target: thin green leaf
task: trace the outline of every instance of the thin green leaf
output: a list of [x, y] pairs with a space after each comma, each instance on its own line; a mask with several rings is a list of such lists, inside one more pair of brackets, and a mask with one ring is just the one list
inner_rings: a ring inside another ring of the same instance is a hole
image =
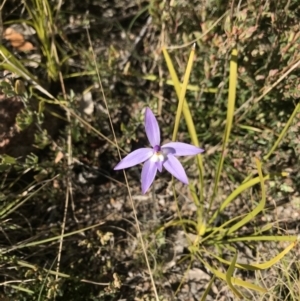
[[235, 106], [236, 95], [237, 77], [237, 55], [238, 53], [236, 48], [233, 48], [231, 55], [230, 65], [229, 78], [229, 90], [228, 95], [227, 112], [226, 123], [223, 140], [221, 156], [219, 161], [215, 178], [213, 192], [210, 200], [209, 207], [209, 211], [211, 207], [218, 190], [221, 174], [225, 157], [225, 154], [230, 135], [233, 121]]
[[235, 252], [235, 254], [230, 264], [226, 273], [226, 281], [228, 285], [231, 289], [235, 295], [236, 296], [241, 299], [243, 298], [243, 296], [234, 286], [231, 280], [233, 275], [237, 259], [237, 252]]
[[0, 45], [0, 56], [2, 57], [1, 62], [1, 64], [2, 68], [8, 70], [13, 73], [29, 81], [33, 81], [37, 82], [36, 78], [32, 75], [22, 63], [6, 48], [2, 45]]
[[285, 236], [274, 236], [263, 235], [259, 236], [246, 236], [229, 238], [223, 241], [223, 243], [239, 242], [248, 241], [290, 241], [295, 242], [293, 241], [297, 240], [297, 236], [289, 236], [283, 235]]
[[[191, 140], [194, 145], [199, 147], [200, 145], [197, 134], [196, 130], [192, 117], [191, 113], [186, 100], [184, 98], [183, 105], [183, 113]], [[166, 49], [164, 48], [163, 47], [162, 51], [172, 80], [174, 84], [175, 91], [178, 98], [180, 97], [181, 85], [175, 70], [171, 59]], [[200, 191], [200, 199], [203, 204], [204, 197], [203, 193], [204, 189], [204, 169], [203, 164], [202, 157], [200, 154], [196, 156], [199, 173]]]
[[257, 158], [256, 161], [259, 177], [260, 182], [261, 186], [261, 196], [262, 194], [261, 200], [255, 209], [253, 210], [248, 214], [240, 221], [238, 222], [234, 225], [228, 230], [227, 235], [229, 235], [236, 231], [240, 228], [246, 224], [262, 211], [265, 207], [266, 201], [266, 195], [264, 183], [264, 178], [262, 174], [261, 164], [259, 160]]
[[174, 126], [172, 138], [173, 141], [176, 141], [176, 138], [178, 131], [180, 120], [181, 115], [187, 87], [189, 80], [190, 75], [192, 68], [192, 64], [194, 59], [195, 49], [195, 44], [194, 44], [191, 51], [187, 66], [184, 77], [183, 83], [180, 90], [178, 106], [177, 107], [177, 111], [176, 113]]
[[200, 301], [205, 301], [211, 289], [213, 283], [215, 279], [215, 275], [213, 275], [213, 276], [209, 282], [204, 292], [204, 293], [201, 298]]
[[286, 134], [288, 129], [292, 123], [298, 112], [300, 112], [300, 103], [298, 103], [290, 117], [284, 128], [280, 134], [278, 138], [274, 144], [269, 152], [263, 158], [264, 160], [268, 160], [269, 158], [278, 146], [283, 139]]
[[[292, 243], [276, 256], [274, 257], [270, 260], [260, 264], [256, 264], [256, 263], [250, 265], [253, 267], [257, 269], [263, 270], [269, 268], [275, 264], [280, 260], [288, 253], [294, 248], [297, 243], [297, 241], [295, 241]], [[247, 268], [247, 265], [245, 265], [245, 268]]]
[[[199, 92], [197, 91], [202, 91], [206, 93], [210, 93], [215, 94], [218, 92], [218, 88], [203, 88], [197, 85], [188, 84], [186, 88], [188, 91]], [[159, 77], [153, 74], [149, 74], [147, 75], [142, 76], [143, 79], [150, 81], [159, 81]], [[174, 86], [174, 84], [173, 80], [164, 80], [163, 82], [167, 85]], [[182, 86], [182, 84], [181, 83], [180, 86], [180, 90]]]
[[[252, 187], [260, 182], [260, 178], [258, 177], [256, 177], [252, 179], [245, 182], [235, 189], [224, 201], [220, 206], [214, 213], [211, 218], [209, 222], [209, 224], [212, 224], [213, 222], [222, 211], [239, 195], [244, 191], [251, 187]], [[264, 176], [263, 180], [266, 181], [268, 180], [276, 174], [270, 174], [265, 176]], [[288, 176], [288, 173], [284, 172], [281, 173], [275, 175], [285, 177]]]
[[[258, 264], [256, 263], [247, 264], [239, 263], [235, 263], [235, 268], [238, 268], [250, 271], [263, 270], [270, 268], [272, 266], [280, 260], [288, 253], [294, 248], [297, 243], [297, 240], [295, 240], [290, 244], [281, 252], [270, 260], [263, 263]], [[232, 262], [230, 262], [218, 256], [213, 253], [207, 251], [209, 255], [215, 258], [220, 262], [227, 265], [231, 265]]]
[[[263, 293], [266, 293], [267, 291], [266, 289], [258, 286], [249, 282], [244, 281], [240, 279], [233, 277], [231, 277], [231, 283], [237, 285], [256, 291]], [[205, 261], [203, 261], [201, 256], [199, 254], [197, 257], [206, 267], [209, 270], [217, 277], [225, 281], [226, 281], [226, 275], [223, 273], [213, 268]]]

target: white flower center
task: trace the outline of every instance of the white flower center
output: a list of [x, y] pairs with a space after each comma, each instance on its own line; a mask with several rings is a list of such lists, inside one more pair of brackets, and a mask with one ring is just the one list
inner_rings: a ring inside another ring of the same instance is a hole
[[155, 152], [150, 159], [152, 162], [163, 162], [165, 160], [165, 156], [160, 150], [159, 152]]

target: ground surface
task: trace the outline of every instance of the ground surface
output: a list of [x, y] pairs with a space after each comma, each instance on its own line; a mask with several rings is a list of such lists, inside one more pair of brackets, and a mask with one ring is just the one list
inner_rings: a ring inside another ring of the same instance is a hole
[[[205, 173], [204, 202], [204, 218], [209, 219], [208, 203], [212, 193], [217, 164], [220, 157], [227, 105], [229, 60], [232, 47], [236, 43], [239, 50], [236, 113], [222, 173], [212, 212], [250, 175], [257, 176], [254, 158], [263, 160], [263, 174], [275, 174], [267, 184], [267, 208], [238, 234], [245, 235], [260, 225], [271, 224], [270, 234], [297, 234], [300, 210], [300, 182], [299, 167], [300, 117], [298, 112], [283, 140], [268, 161], [263, 159], [273, 145], [299, 101], [298, 68], [278, 82], [262, 100], [257, 99], [298, 61], [299, 35], [299, 10], [297, 1], [267, 1], [263, 4], [210, 1], [99, 1], [66, 1], [57, 9], [56, 1], [48, 1], [56, 19], [47, 30], [51, 42], [56, 48], [61, 61], [56, 66], [62, 73], [63, 82], [50, 74], [42, 42], [37, 33], [27, 32], [23, 21], [32, 19], [22, 4], [7, 1], [2, 9], [3, 30], [21, 23], [21, 27], [13, 27], [25, 40], [34, 46], [24, 52], [10, 36], [3, 35], [3, 44], [39, 81], [40, 85], [61, 101], [60, 105], [52, 103], [41, 91], [31, 93], [29, 80], [24, 79], [17, 71], [8, 76], [4, 67], [0, 98], [0, 152], [2, 156], [1, 204], [0, 217], [2, 236], [0, 242], [1, 252], [0, 279], [4, 300], [154, 300], [152, 286], [142, 250], [130, 200], [123, 173], [112, 170], [119, 160], [112, 133], [91, 50], [95, 52], [104, 93], [120, 147], [127, 153], [148, 143], [143, 129], [144, 107], [150, 106], [157, 116], [162, 130], [163, 142], [171, 139], [177, 100], [161, 50], [161, 46], [179, 46], [197, 39], [196, 57], [186, 97], [194, 119], [199, 140], [206, 152], [203, 156]], [[189, 188], [175, 181], [175, 198], [170, 175], [164, 172], [158, 176], [149, 194], [142, 195], [140, 187], [141, 165], [127, 171], [131, 192], [157, 288], [161, 300], [200, 300], [212, 276], [203, 261], [225, 273], [227, 268], [203, 252], [203, 260], [190, 260], [190, 243], [197, 236], [195, 228], [174, 223], [172, 227], [165, 226], [181, 218], [196, 222], [199, 212]], [[236, 276], [267, 288], [271, 291], [265, 295], [242, 290], [250, 300], [297, 300], [297, 295], [291, 293], [291, 286], [297, 291], [299, 247], [295, 247], [287, 259], [270, 270], [257, 273], [236, 270]], [[286, 247], [286, 243], [265, 242], [253, 245], [239, 243], [231, 245], [238, 251], [238, 261], [243, 263], [268, 261]], [[215, 223], [220, 224], [255, 208], [261, 194], [259, 186], [253, 186], [229, 205]], [[215, 280], [205, 300], [237, 300], [225, 281]], [[179, 77], [183, 77], [191, 45], [169, 51]], [[181, 158], [192, 184], [198, 184], [198, 173], [194, 158]], [[225, 250], [213, 245], [204, 247], [228, 260], [232, 258], [231, 249]], [[182, 141], [191, 142], [183, 120], [177, 138]], [[17, 79], [23, 80], [28, 94], [16, 93]], [[277, 283], [279, 278], [284, 283], [292, 280], [295, 284], [285, 287]], [[227, 26], [234, 7], [233, 28]], [[62, 227], [67, 235], [63, 239], [63, 244], [59, 245]], [[283, 171], [290, 174], [283, 179], [276, 174]], [[283, 268], [290, 269], [290, 279]], [[27, 2], [34, 8], [35, 0]], [[70, 117], [67, 107], [75, 113]], [[60, 274], [56, 274], [58, 261]]]

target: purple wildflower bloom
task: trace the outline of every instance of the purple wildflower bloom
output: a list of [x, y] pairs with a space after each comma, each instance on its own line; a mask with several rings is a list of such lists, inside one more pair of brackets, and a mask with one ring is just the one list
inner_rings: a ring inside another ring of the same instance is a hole
[[134, 151], [129, 154], [118, 163], [114, 170], [118, 170], [128, 168], [141, 163], [145, 162], [143, 167], [141, 176], [142, 190], [143, 194], [145, 194], [154, 180], [157, 171], [162, 172], [163, 167], [168, 171], [176, 178], [183, 183], [188, 185], [188, 179], [184, 169], [180, 162], [175, 156], [182, 156], [195, 155], [203, 152], [204, 150], [198, 147], [189, 144], [178, 142], [170, 142], [160, 147], [160, 131], [157, 120], [152, 112], [149, 108], [146, 108], [145, 117], [145, 131], [152, 148], [141, 148]]

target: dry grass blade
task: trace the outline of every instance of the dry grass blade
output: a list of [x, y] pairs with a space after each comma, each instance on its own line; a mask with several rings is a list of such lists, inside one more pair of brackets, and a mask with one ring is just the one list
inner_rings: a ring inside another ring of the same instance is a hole
[[[123, 170], [125, 180], [133, 212], [135, 220], [136, 228], [138, 232], [138, 235], [140, 239], [143, 251], [143, 255], [144, 255], [148, 270], [151, 281], [152, 288], [155, 296], [155, 300], [159, 301], [159, 298], [154, 279], [152, 269], [151, 271], [150, 263], [147, 252], [146, 246], [144, 242], [140, 227], [134, 202], [131, 193], [130, 188], [126, 174], [125, 170]], [[120, 159], [121, 161], [121, 155], [113, 125], [111, 117], [109, 111], [109, 109], [104, 92], [100, 75], [97, 64], [96, 59], [95, 53], [94, 53], [88, 29], [87, 30], [87, 34], [90, 45], [92, 50], [94, 62], [96, 67], [97, 74], [99, 83], [103, 98], [104, 103], [107, 111], [110, 124], [115, 143], [118, 153]]]
[[[234, 114], [235, 116], [239, 114], [239, 113], [247, 108], [248, 108], [250, 103], [256, 104], [257, 103], [261, 100], [269, 93], [281, 82], [293, 71], [300, 66], [300, 58], [297, 58], [290, 68], [277, 80], [270, 86], [265, 89], [264, 90], [259, 97], [255, 98], [254, 100], [252, 99], [247, 100], [246, 102], [237, 109], [236, 110]], [[246, 112], [245, 111], [242, 115], [237, 118], [238, 123], [239, 122], [246, 116]]]

